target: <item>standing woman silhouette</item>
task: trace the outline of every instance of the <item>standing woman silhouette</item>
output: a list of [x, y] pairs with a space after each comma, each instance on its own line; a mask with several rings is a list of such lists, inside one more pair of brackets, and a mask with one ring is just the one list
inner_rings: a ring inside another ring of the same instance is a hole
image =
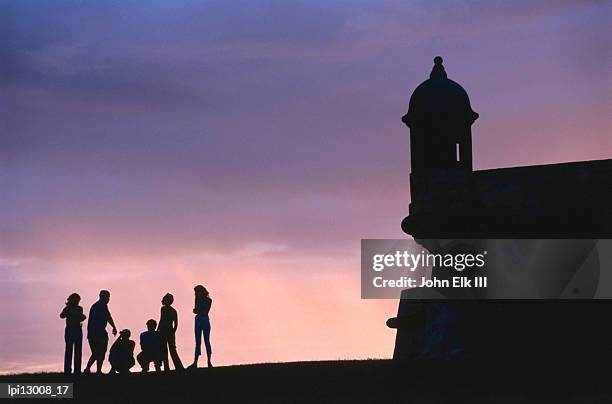
[[65, 341], [64, 373], [69, 374], [71, 371], [72, 360], [74, 354], [74, 374], [81, 374], [82, 344], [82, 332], [81, 323], [87, 318], [83, 313], [83, 309], [79, 304], [81, 297], [76, 293], [72, 293], [68, 298], [65, 306], [60, 314], [60, 318], [66, 319], [66, 324], [64, 337]]
[[205, 287], [201, 285], [194, 286], [195, 298], [195, 302], [193, 312], [195, 315], [195, 352], [193, 364], [188, 367], [191, 369], [197, 368], [198, 359], [201, 354], [201, 336], [203, 333], [208, 362], [208, 367], [213, 367], [211, 360], [212, 350], [210, 342], [210, 335], [211, 327], [209, 318], [209, 314], [213, 300], [209, 297], [209, 293]]

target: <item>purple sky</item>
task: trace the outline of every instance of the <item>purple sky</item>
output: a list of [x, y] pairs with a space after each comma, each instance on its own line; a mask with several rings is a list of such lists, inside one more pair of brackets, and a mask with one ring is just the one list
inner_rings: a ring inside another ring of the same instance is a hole
[[60, 368], [63, 325], [57, 316], [69, 292], [80, 291], [86, 311], [101, 287], [114, 292], [111, 305], [120, 326], [140, 331], [148, 317], [157, 315], [158, 301], [167, 290], [174, 291], [182, 321], [179, 352], [187, 359], [192, 351], [190, 310], [192, 285], [204, 282], [215, 298], [212, 320], [218, 363], [334, 358], [383, 357], [391, 355], [394, 335], [383, 323], [396, 311], [396, 301], [359, 301], [359, 239], [364, 238], [400, 238], [400, 220], [408, 213], [409, 133], [401, 122], [412, 90], [429, 75], [434, 55], [443, 55], [448, 76], [465, 87], [480, 118], [473, 127], [475, 169], [612, 157], [612, 90], [610, 1], [148, 1], [103, 1], [0, 1], [0, 307], [0, 323], [13, 325], [0, 330], [0, 371]]

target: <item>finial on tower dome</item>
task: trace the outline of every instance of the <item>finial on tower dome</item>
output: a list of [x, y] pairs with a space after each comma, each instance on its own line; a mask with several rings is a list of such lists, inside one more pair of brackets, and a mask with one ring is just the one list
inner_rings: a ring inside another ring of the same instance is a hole
[[430, 74], [430, 78], [433, 79], [446, 79], [447, 75], [445, 71], [443, 64], [442, 66], [443, 61], [442, 57], [438, 56], [437, 55], [434, 59], [434, 66], [431, 73]]

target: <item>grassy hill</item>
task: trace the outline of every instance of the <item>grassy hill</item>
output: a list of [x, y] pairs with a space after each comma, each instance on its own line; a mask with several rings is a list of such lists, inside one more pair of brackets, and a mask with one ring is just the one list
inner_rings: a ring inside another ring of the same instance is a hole
[[386, 360], [305, 362], [230, 366], [176, 373], [176, 372], [121, 375], [86, 375], [71, 377], [53, 373], [0, 376], [0, 382], [74, 382], [74, 395], [78, 402], [97, 403], [166, 402], [170, 403], [193, 402], [209, 403], [224, 402], [416, 402], [432, 403], [447, 402], [612, 402], [612, 389], [610, 363], [603, 360], [566, 360], [560, 358], [550, 361], [505, 360], [419, 361], [400, 363]]

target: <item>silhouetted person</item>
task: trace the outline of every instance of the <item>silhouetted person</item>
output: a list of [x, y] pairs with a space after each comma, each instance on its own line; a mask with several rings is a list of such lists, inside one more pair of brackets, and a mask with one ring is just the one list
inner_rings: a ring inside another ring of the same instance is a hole
[[109, 360], [111, 367], [110, 374], [119, 373], [130, 373], [130, 369], [135, 365], [134, 356], [135, 341], [130, 340], [131, 333], [129, 329], [124, 329], [119, 333], [119, 337], [113, 344], [109, 353]]
[[108, 304], [110, 300], [110, 292], [103, 290], [99, 292], [99, 300], [91, 306], [89, 313], [88, 326], [87, 324], [88, 340], [91, 350], [91, 354], [84, 372], [89, 373], [92, 365], [96, 361], [97, 373], [100, 373], [104, 359], [108, 346], [108, 335], [106, 331], [106, 327], [107, 323], [111, 325], [113, 335], [117, 335], [117, 330], [108, 308]]
[[156, 371], [160, 371], [162, 359], [162, 344], [160, 334], [156, 329], [157, 323], [155, 320], [151, 319], [146, 322], [147, 331], [141, 333], [140, 340], [141, 352], [137, 355], [137, 359], [141, 367], [143, 372], [148, 372], [150, 364], [153, 361]]
[[174, 299], [172, 294], [168, 293], [161, 300], [162, 305], [158, 330], [159, 331], [162, 345], [162, 357], [165, 370], [169, 370], [169, 362], [168, 353], [171, 356], [175, 369], [180, 370], [184, 369], [183, 365], [178, 355], [176, 347], [176, 340], [175, 336], [178, 325], [178, 318], [176, 310], [172, 306]]
[[72, 293], [68, 298], [65, 306], [60, 314], [60, 318], [66, 319], [65, 336], [65, 343], [64, 373], [71, 374], [71, 366], [74, 353], [74, 374], [81, 374], [82, 342], [82, 328], [81, 323], [87, 318], [83, 313], [83, 309], [79, 304], [81, 297], [76, 293]]
[[209, 317], [209, 313], [212, 304], [212, 300], [209, 296], [209, 293], [205, 287], [201, 285], [194, 286], [195, 298], [195, 302], [193, 312], [195, 315], [195, 348], [194, 363], [188, 368], [192, 369], [197, 368], [198, 359], [201, 354], [201, 337], [203, 334], [208, 361], [208, 367], [212, 367], [211, 358], [212, 354], [212, 350], [210, 342], [210, 337], [211, 327]]

